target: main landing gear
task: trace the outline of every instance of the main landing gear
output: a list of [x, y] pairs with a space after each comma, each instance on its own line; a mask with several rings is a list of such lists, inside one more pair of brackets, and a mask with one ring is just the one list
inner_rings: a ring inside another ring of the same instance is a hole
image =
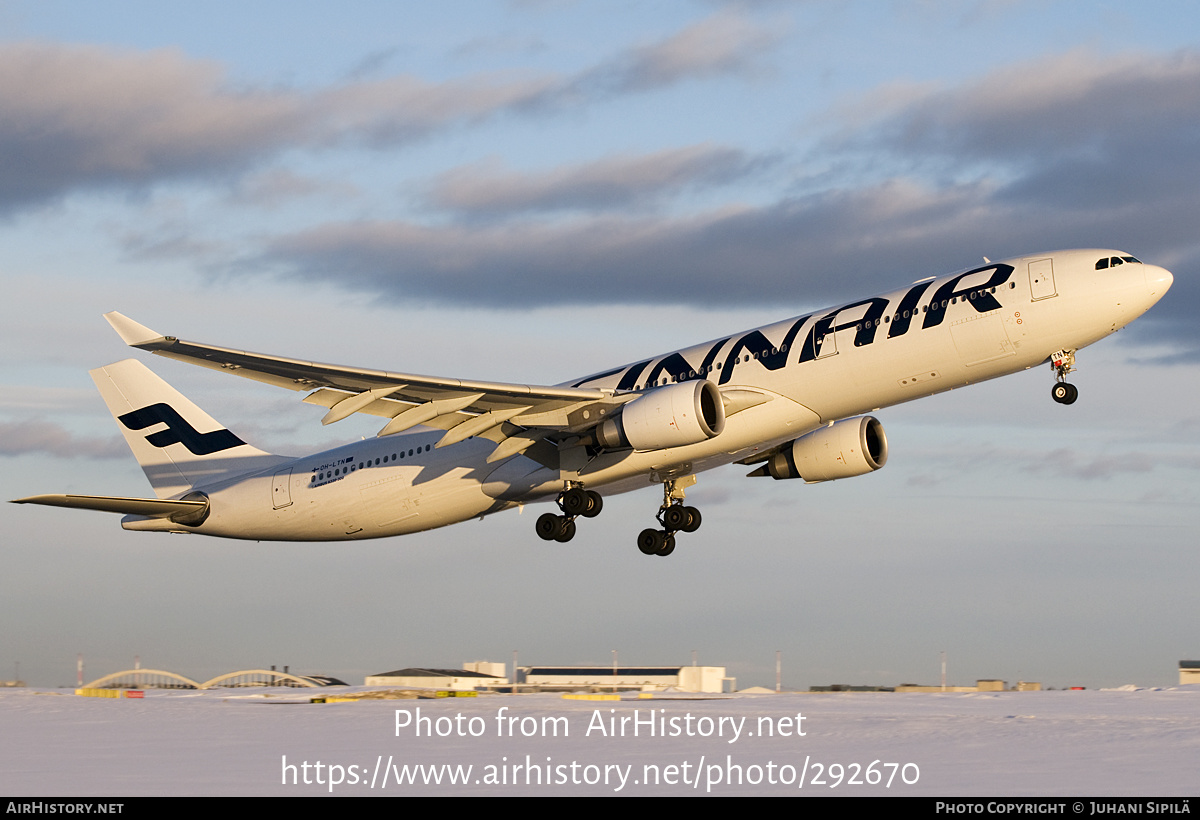
[[557, 502], [563, 515], [548, 513], [541, 515], [536, 522], [536, 533], [544, 540], [565, 543], [570, 541], [576, 533], [575, 517], [581, 516], [591, 518], [599, 514], [603, 505], [602, 497], [597, 492], [586, 490], [580, 485], [570, 485], [558, 496]]
[[1052, 397], [1055, 402], [1066, 405], [1074, 403], [1078, 397], [1078, 388], [1064, 380], [1066, 375], [1075, 370], [1075, 350], [1060, 350], [1050, 357], [1051, 366], [1056, 376], [1056, 382], [1052, 388]]
[[664, 481], [664, 500], [656, 517], [663, 528], [662, 530], [646, 529], [639, 534], [637, 541], [639, 550], [646, 555], [656, 555], [664, 557], [669, 555], [675, 550], [675, 533], [680, 532], [691, 533], [700, 528], [702, 518], [698, 509], [684, 505], [684, 487], [695, 482], [695, 476], [689, 476], [690, 480], [685, 484], [686, 479]]

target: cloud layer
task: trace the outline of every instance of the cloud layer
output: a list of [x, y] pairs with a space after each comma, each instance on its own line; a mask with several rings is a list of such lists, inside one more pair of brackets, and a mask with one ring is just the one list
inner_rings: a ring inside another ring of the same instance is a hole
[[[613, 302], [713, 304], [828, 300], [973, 263], [982, 256], [998, 257], [1065, 247], [1118, 247], [1169, 267], [1187, 269], [1200, 261], [1193, 216], [1200, 207], [1200, 90], [1200, 55], [1095, 55], [1076, 53], [1002, 69], [958, 88], [912, 90], [865, 122], [856, 114], [814, 151], [813, 164], [871, 165], [890, 155], [889, 172], [848, 185], [795, 176], [773, 203], [692, 211], [662, 207], [652, 214], [615, 213], [611, 210], [673, 196], [677, 205], [685, 188], [744, 174], [754, 160], [736, 149], [698, 146], [637, 156], [626, 155], [524, 175], [500, 167], [467, 166], [440, 176], [432, 186], [432, 201], [465, 217], [436, 225], [412, 221], [330, 222], [280, 237], [270, 245], [268, 258], [300, 277], [336, 281], [390, 298], [505, 305]], [[1170, 300], [1153, 314], [1159, 326], [1195, 345], [1200, 335], [1186, 318], [1200, 297], [1189, 278], [1179, 276]], [[523, 217], [501, 227], [480, 227], [465, 216]], [[537, 211], [576, 209], [571, 220], [537, 218]]]
[[[1180, 272], [1200, 263], [1193, 217], [1200, 205], [1200, 52], [1100, 54], [1080, 50], [1002, 68], [958, 86], [880, 87], [826, 112], [823, 139], [808, 143], [807, 156], [768, 156], [713, 142], [621, 153], [521, 172], [500, 159], [469, 161], [425, 179], [430, 216], [368, 220], [340, 217], [260, 234], [242, 245], [237, 273], [270, 272], [377, 293], [385, 299], [500, 306], [596, 303], [756, 304], [824, 302], [993, 257], [1064, 247], [1119, 247]], [[574, 74], [514, 72], [431, 81], [402, 74], [308, 89], [232, 86], [219, 66], [172, 51], [123, 52], [97, 47], [31, 43], [0, 46], [0, 153], [0, 213], [10, 213], [78, 190], [136, 190], [178, 178], [230, 181], [241, 206], [266, 209], [337, 185], [283, 167], [288, 156], [340, 149], [394, 150], [443, 128], [476, 124], [498, 116], [547, 117], [691, 80], [745, 75], [779, 39], [778, 34], [732, 13], [719, 13], [654, 42], [626, 48]], [[1190, 320], [1200, 289], [1190, 277], [1179, 276], [1169, 300], [1153, 314], [1158, 333], [1200, 349], [1200, 332]], [[211, 247], [211, 238], [173, 235], [169, 243], [142, 241], [159, 256]], [[749, 203], [720, 193], [753, 179], [756, 194]], [[838, 176], [804, 174], [806, 167], [844, 169]]]
[[177, 178], [205, 179], [241, 172], [296, 149], [317, 151], [352, 143], [382, 150], [419, 139], [436, 130], [508, 113], [528, 114], [578, 106], [613, 94], [649, 90], [691, 79], [744, 70], [774, 37], [736, 15], [722, 14], [693, 25], [656, 43], [631, 48], [574, 75], [521, 72], [430, 81], [408, 75], [351, 81], [314, 89], [233, 86], [220, 65], [187, 57], [177, 50], [139, 52], [45, 42], [0, 44], [0, 153], [6, 160], [0, 179], [0, 213], [9, 213], [74, 191], [105, 187], [136, 188]]

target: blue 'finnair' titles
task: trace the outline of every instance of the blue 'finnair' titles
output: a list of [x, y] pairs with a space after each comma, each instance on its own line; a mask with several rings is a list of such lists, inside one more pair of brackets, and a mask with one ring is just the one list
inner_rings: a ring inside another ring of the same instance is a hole
[[[999, 299], [1014, 270], [1010, 264], [994, 264], [965, 271], [942, 280], [930, 300], [922, 303], [922, 297], [934, 283], [932, 279], [916, 283], [901, 295], [878, 296], [846, 304], [819, 314], [809, 314], [792, 320], [779, 342], [774, 345], [760, 328], [743, 333], [726, 349], [733, 337], [727, 337], [711, 344], [699, 365], [692, 364], [679, 352], [673, 352], [657, 360], [646, 360], [627, 367], [596, 375], [574, 383], [576, 387], [607, 380], [620, 373], [617, 390], [629, 390], [704, 377], [715, 371], [719, 372], [717, 384], [729, 384], [739, 363], [754, 360], [768, 370], [777, 370], [789, 363], [788, 355], [801, 329], [808, 328], [798, 355], [793, 360], [799, 364], [826, 355], [825, 340], [843, 330], [854, 329], [853, 345], [859, 347], [874, 344], [881, 328], [886, 328], [885, 338], [893, 339], [908, 333], [915, 319], [923, 315], [918, 327], [923, 330], [940, 326], [946, 314], [946, 308], [961, 301], [981, 314], [1003, 309]], [[982, 284], [960, 285], [965, 278], [991, 273]]]
[[105, 317], [129, 346], [304, 393], [303, 401], [326, 409], [324, 425], [361, 413], [385, 420], [377, 437], [299, 459], [267, 453], [245, 443], [135, 359], [93, 369], [92, 376], [159, 498], [148, 499], [42, 494], [17, 501], [123, 513], [122, 526], [129, 530], [182, 532], [258, 540], [348, 540], [414, 533], [544, 500], [558, 506], [536, 519], [535, 531], [543, 540], [565, 542], [602, 509], [604, 496], [658, 484], [663, 492], [651, 525], [635, 539], [643, 554], [665, 556], [674, 552], [677, 534], [699, 530], [703, 516], [684, 496], [700, 472], [733, 463], [752, 467], [747, 476], [812, 483], [864, 475], [887, 464], [887, 435], [874, 413], [880, 408], [1049, 364], [1052, 400], [1070, 406], [1080, 393], [1068, 379], [1080, 350], [1137, 319], [1168, 292], [1171, 273], [1116, 250], [1064, 250], [1008, 259], [910, 285], [552, 386], [464, 380], [329, 365], [191, 342], [158, 333], [116, 312]]

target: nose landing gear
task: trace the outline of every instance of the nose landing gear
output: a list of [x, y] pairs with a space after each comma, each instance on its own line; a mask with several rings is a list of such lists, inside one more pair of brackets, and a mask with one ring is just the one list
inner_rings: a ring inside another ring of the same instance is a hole
[[1064, 380], [1066, 375], [1075, 370], [1075, 350], [1061, 350], [1051, 355], [1050, 362], [1056, 376], [1056, 382], [1052, 388], [1052, 397], [1055, 402], [1066, 405], [1074, 403], [1078, 397], [1078, 388]]

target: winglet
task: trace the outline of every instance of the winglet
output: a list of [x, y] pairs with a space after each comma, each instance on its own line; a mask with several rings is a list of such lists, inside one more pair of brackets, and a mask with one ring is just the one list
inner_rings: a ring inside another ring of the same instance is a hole
[[164, 336], [115, 311], [104, 314], [104, 317], [127, 345], [134, 347], [139, 347], [154, 342], [164, 340]]

